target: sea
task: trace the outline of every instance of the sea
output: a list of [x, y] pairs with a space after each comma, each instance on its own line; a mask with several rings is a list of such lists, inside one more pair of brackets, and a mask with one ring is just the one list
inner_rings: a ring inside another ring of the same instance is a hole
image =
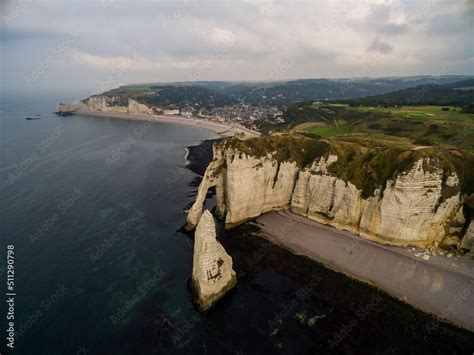
[[[187, 147], [215, 137], [213, 133], [192, 127], [118, 119], [76, 116], [60, 117], [53, 114], [57, 102], [70, 102], [83, 97], [81, 93], [46, 92], [30, 95], [5, 93], [2, 98], [0, 132], [0, 300], [1, 354], [89, 354], [221, 354], [410, 353], [472, 353], [474, 346], [473, 334], [440, 321], [392, 298], [379, 290], [330, 270], [311, 260], [295, 255], [260, 238], [256, 224], [221, 233], [221, 241], [233, 258], [238, 277], [238, 285], [207, 313], [198, 313], [193, 306], [187, 286], [192, 269], [193, 236], [179, 231], [185, 222], [186, 209], [195, 197], [197, 175], [187, 168]], [[13, 349], [11, 339], [11, 322], [14, 329]]]

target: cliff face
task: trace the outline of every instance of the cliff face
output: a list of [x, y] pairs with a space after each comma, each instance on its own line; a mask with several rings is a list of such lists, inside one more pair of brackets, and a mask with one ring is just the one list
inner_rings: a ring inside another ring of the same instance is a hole
[[232, 267], [232, 258], [228, 255], [223, 247], [216, 239], [216, 232], [214, 219], [211, 213], [206, 210], [202, 215], [196, 228], [193, 261], [193, 269], [191, 283], [191, 287], [195, 298], [195, 302], [200, 311], [207, 311], [210, 307], [236, 284], [236, 275]]
[[97, 95], [99, 96], [92, 96], [87, 99], [82, 101], [78, 104], [61, 104], [57, 105], [57, 111], [60, 112], [74, 111], [79, 112], [100, 112], [117, 113], [140, 114], [144, 114], [149, 115], [153, 114], [153, 109], [132, 99], [123, 100], [119, 97]]
[[474, 252], [474, 221], [471, 221], [464, 237], [461, 245], [464, 249], [468, 249], [472, 252]]
[[[361, 198], [361, 192], [352, 183], [333, 176], [327, 173], [317, 174], [324, 165], [320, 163], [322, 159], [311, 167], [300, 172], [291, 205], [292, 211], [322, 223], [329, 224], [341, 229], [349, 230], [369, 239], [374, 239], [395, 244], [417, 244], [426, 245], [436, 240], [441, 241], [445, 235], [445, 227], [461, 207], [459, 192], [441, 202], [442, 198], [443, 170], [433, 165], [434, 171], [430, 172], [423, 169], [423, 164], [431, 164], [429, 158], [417, 160], [408, 171], [399, 173], [392, 179], [388, 180], [384, 189], [380, 188], [376, 189], [373, 195], [368, 198]], [[444, 183], [449, 187], [457, 188], [459, 183], [456, 173], [452, 173]], [[336, 161], [337, 156], [329, 156]]]
[[[289, 136], [264, 139], [239, 142], [234, 139], [214, 146], [214, 159], [209, 165], [198, 192], [197, 198], [188, 215], [188, 228], [192, 230], [200, 216], [204, 197], [209, 187], [216, 185], [217, 213], [225, 222], [227, 228], [253, 218], [265, 212], [289, 208], [294, 212], [313, 220], [356, 233], [366, 238], [389, 244], [400, 245], [419, 245], [424, 246], [451, 238], [461, 238], [460, 232], [466, 222], [463, 216], [463, 205], [466, 194], [464, 186], [469, 184], [459, 164], [451, 164], [451, 159], [462, 162], [465, 158], [457, 151], [439, 151], [430, 147], [417, 148], [400, 144], [394, 148], [377, 142], [345, 142], [326, 140], [316, 140], [305, 137], [294, 138]], [[295, 146], [294, 139], [301, 140], [300, 144]], [[300, 152], [299, 156], [294, 155], [294, 149]]]

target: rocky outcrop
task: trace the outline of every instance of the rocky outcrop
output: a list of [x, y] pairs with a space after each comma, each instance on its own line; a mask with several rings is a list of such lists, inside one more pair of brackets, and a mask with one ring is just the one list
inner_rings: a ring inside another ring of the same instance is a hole
[[[214, 158], [207, 167], [203, 178], [199, 186], [195, 201], [188, 213], [186, 229], [188, 230], [192, 230], [197, 226], [202, 214], [202, 207], [206, 197], [207, 191], [212, 187], [217, 186], [215, 185], [223, 186], [223, 175], [219, 173], [223, 158], [220, 149], [216, 149], [216, 145], [213, 145], [213, 156]], [[220, 216], [224, 214], [223, 189], [219, 187], [219, 191], [216, 196], [217, 204], [217, 211]]]
[[[417, 160], [408, 171], [399, 173], [396, 177], [387, 181], [384, 189], [376, 189], [373, 195], [366, 199], [362, 198], [360, 190], [350, 182], [346, 182], [327, 173], [323, 167], [328, 164], [322, 158], [311, 167], [300, 172], [291, 205], [292, 211], [319, 222], [332, 225], [337, 228], [351, 231], [364, 237], [392, 244], [405, 245], [427, 245], [435, 241], [440, 242], [445, 236], [445, 229], [450, 220], [458, 211], [461, 205], [459, 192], [443, 201], [442, 200], [443, 171], [434, 165], [432, 172], [423, 170], [423, 164], [431, 165], [430, 158]], [[452, 173], [444, 183], [451, 187], [456, 188], [459, 182], [456, 173]], [[328, 160], [329, 163], [336, 161], [338, 157], [331, 155]]]
[[462, 242], [461, 246], [462, 248], [470, 250], [474, 252], [474, 223], [472, 220], [465, 235]]
[[236, 275], [232, 267], [232, 259], [226, 252], [223, 247], [216, 239], [216, 228], [214, 218], [207, 209], [200, 218], [196, 229], [195, 236], [193, 260], [193, 269], [191, 283], [191, 287], [196, 306], [202, 311], [206, 311], [226, 293], [236, 285]]
[[224, 214], [227, 227], [238, 224], [267, 212], [289, 207], [292, 192], [298, 172], [298, 168], [295, 162], [286, 162], [280, 163], [271, 159], [271, 155], [259, 158], [253, 157], [246, 154], [239, 154], [230, 149], [223, 151], [214, 145], [214, 160], [209, 164], [204, 177], [199, 187], [196, 199], [188, 214], [188, 229], [193, 229], [196, 225], [202, 211], [202, 205], [208, 189], [216, 185], [217, 214], [223, 218]]
[[108, 96], [98, 95], [96, 96], [92, 96], [84, 100], [77, 104], [61, 104], [57, 105], [57, 112], [96, 112], [119, 113], [138, 114], [153, 115], [153, 108], [151, 108], [130, 98], [124, 99], [118, 96]]
[[143, 104], [131, 99], [128, 99], [128, 113], [134, 113], [150, 115], [154, 113], [153, 112], [151, 108], [144, 104]]
[[461, 244], [461, 248], [468, 250], [470, 250], [473, 255], [474, 253], [474, 217], [472, 214], [468, 217], [470, 218], [469, 225], [468, 223], [467, 228]]
[[[394, 152], [385, 147], [381, 150], [344, 144], [345, 152], [333, 142], [320, 146], [326, 149], [316, 149], [308, 163], [303, 162], [309, 156], [304, 152], [305, 159], [297, 159], [290, 156], [284, 157], [274, 148], [264, 151], [261, 146], [250, 142], [246, 145], [226, 142], [214, 146], [214, 159], [209, 166], [199, 188], [197, 198], [188, 215], [188, 228], [192, 230], [200, 216], [205, 195], [210, 186], [216, 186], [217, 213], [225, 221], [226, 229], [267, 212], [289, 208], [294, 212], [313, 220], [356, 233], [365, 238], [392, 245], [410, 245], [427, 246], [436, 242], [440, 243], [458, 233], [452, 225], [462, 225], [463, 194], [459, 172], [444, 160], [453, 152], [423, 151], [410, 148], [397, 148]], [[380, 172], [374, 170], [372, 159], [376, 162], [387, 155], [394, 158], [394, 162], [383, 160], [385, 165], [379, 167], [388, 177], [383, 179]], [[365, 162], [356, 168], [361, 172], [353, 171], [358, 161]], [[255, 145], [252, 152], [247, 148], [251, 143]], [[347, 147], [354, 150], [347, 153]], [[307, 152], [309, 148], [300, 148]]]

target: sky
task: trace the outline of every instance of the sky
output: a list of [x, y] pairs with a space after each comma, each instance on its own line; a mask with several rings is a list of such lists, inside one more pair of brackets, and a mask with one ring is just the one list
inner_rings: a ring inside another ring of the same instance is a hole
[[125, 84], [159, 82], [205, 80], [281, 80], [303, 78], [325, 78], [465, 74], [474, 75], [474, 0], [210, 0], [136, 1], [114, 0], [0, 0], [1, 28], [0, 42], [1, 76], [0, 87], [7, 88], [40, 90], [75, 87], [97, 93]]

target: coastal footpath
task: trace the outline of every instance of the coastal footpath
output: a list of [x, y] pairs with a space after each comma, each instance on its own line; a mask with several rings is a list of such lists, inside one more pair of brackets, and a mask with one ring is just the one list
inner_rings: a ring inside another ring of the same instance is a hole
[[61, 103], [57, 105], [56, 112], [61, 115], [70, 114], [79, 114], [83, 116], [103, 117], [154, 122], [161, 123], [169, 123], [190, 126], [206, 130], [217, 134], [222, 137], [229, 137], [238, 134], [243, 134], [249, 137], [259, 137], [260, 133], [237, 124], [231, 124], [204, 119], [180, 116], [175, 114], [171, 115], [160, 114], [163, 112], [155, 107], [150, 107], [146, 105], [129, 98], [125, 101], [121, 100], [117, 97], [111, 97], [98, 95], [93, 96], [81, 101], [77, 104], [65, 104]]

